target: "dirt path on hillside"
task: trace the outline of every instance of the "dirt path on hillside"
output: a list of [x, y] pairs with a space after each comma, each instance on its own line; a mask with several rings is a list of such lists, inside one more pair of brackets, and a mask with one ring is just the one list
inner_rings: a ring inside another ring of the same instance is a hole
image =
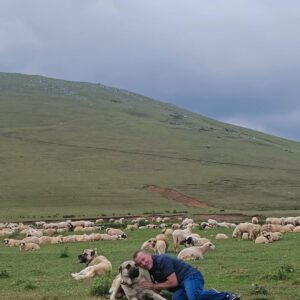
[[151, 192], [157, 193], [164, 197], [168, 199], [172, 199], [173, 200], [181, 203], [188, 207], [195, 208], [206, 208], [211, 206], [209, 205], [203, 201], [200, 200], [186, 195], [181, 193], [174, 189], [168, 188], [159, 187], [154, 185], [147, 185], [143, 188]]

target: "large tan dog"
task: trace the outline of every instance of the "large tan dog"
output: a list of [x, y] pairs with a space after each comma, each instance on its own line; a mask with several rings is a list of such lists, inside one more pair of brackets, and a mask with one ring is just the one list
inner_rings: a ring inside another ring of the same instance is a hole
[[144, 269], [137, 267], [133, 261], [124, 261], [119, 268], [119, 273], [113, 281], [110, 291], [111, 295], [109, 300], [114, 300], [122, 298], [124, 295], [130, 300], [167, 300], [164, 298], [157, 293], [149, 289], [144, 289], [140, 287], [140, 283], [144, 281], [151, 281], [150, 275], [148, 271]]
[[82, 254], [81, 253], [78, 257], [80, 263], [85, 263], [87, 267], [79, 272], [77, 273], [73, 273], [71, 274], [74, 279], [79, 280], [89, 278], [91, 278], [95, 276], [100, 276], [112, 270], [112, 265], [111, 263], [105, 256], [97, 255], [97, 250], [96, 248], [94, 249], [85, 249]]

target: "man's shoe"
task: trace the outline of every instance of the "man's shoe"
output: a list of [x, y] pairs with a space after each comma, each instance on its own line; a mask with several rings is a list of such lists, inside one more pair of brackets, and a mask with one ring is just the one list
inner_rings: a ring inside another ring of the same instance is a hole
[[240, 300], [240, 296], [234, 293], [229, 293], [229, 295], [228, 300]]

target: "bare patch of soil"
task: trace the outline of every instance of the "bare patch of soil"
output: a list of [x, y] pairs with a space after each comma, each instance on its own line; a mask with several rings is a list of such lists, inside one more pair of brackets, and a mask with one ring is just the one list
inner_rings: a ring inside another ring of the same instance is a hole
[[154, 185], [147, 185], [143, 188], [151, 192], [157, 193], [164, 197], [168, 199], [172, 199], [173, 200], [181, 203], [188, 207], [195, 208], [203, 208], [210, 207], [210, 205], [209, 205], [203, 201], [200, 200], [186, 195], [181, 193], [174, 189], [168, 188], [159, 187]]

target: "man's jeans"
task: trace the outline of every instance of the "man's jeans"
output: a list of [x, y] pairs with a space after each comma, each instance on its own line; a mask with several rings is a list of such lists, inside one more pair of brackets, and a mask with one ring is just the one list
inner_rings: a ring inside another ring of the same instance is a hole
[[205, 291], [203, 290], [204, 286], [204, 281], [203, 277], [200, 272], [189, 276], [181, 283], [177, 290], [173, 293], [172, 298], [172, 300], [223, 300], [227, 299], [228, 295], [228, 293], [224, 292], [218, 292], [215, 290], [207, 290]]

